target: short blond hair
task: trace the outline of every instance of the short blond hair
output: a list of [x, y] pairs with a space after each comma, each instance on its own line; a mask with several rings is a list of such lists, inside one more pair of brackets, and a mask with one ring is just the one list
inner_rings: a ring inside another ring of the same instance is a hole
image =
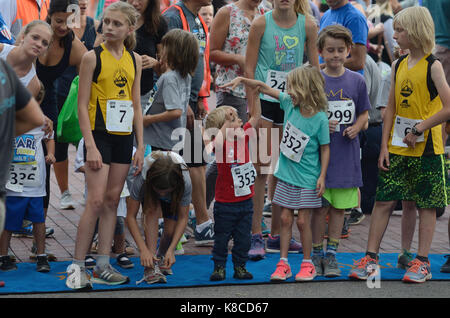
[[325, 82], [323, 77], [317, 67], [307, 64], [306, 65], [300, 66], [289, 72], [287, 76], [288, 92], [296, 97], [296, 98], [300, 103], [302, 108], [318, 112], [322, 111], [325, 112], [328, 110], [328, 100], [324, 90]]
[[234, 110], [235, 108], [231, 106], [225, 106], [225, 105], [216, 108], [208, 114], [206, 120], [205, 125], [205, 129], [213, 128], [217, 128], [220, 129], [224, 124], [226, 120], [226, 116], [227, 112], [231, 109]]
[[394, 16], [394, 22], [393, 20], [394, 27], [399, 26], [407, 31], [409, 41], [414, 47], [422, 49], [427, 55], [433, 51], [435, 44], [435, 29], [433, 20], [428, 9], [424, 7], [410, 7], [402, 10]]

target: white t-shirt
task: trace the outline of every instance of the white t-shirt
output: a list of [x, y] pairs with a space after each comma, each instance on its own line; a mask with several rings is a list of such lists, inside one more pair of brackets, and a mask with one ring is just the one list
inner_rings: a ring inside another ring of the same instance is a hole
[[12, 163], [18, 166], [25, 165], [32, 165], [34, 162], [38, 172], [34, 175], [36, 178], [36, 186], [21, 185], [21, 176], [16, 174], [12, 173], [6, 186], [7, 190], [7, 196], [34, 197], [42, 197], [46, 196], [45, 182], [46, 178], [46, 170], [45, 159], [42, 144], [42, 139], [46, 138], [53, 139], [53, 135], [50, 137], [45, 137], [44, 131], [42, 130], [43, 126], [32, 129], [31, 131], [15, 138], [15, 147], [13, 151], [14, 155]]

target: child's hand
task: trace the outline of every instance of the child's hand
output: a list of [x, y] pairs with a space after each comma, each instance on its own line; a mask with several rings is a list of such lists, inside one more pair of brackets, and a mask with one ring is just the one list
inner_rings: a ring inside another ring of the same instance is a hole
[[334, 120], [330, 120], [329, 123], [329, 129], [331, 135], [333, 133], [336, 132], [336, 128], [338, 124], [338, 121]]
[[231, 87], [232, 90], [236, 88], [239, 85], [244, 82], [245, 78], [241, 77], [237, 77], [232, 80], [232, 81], [221, 86], [218, 87], [222, 88], [226, 88]]
[[145, 55], [141, 55], [142, 61], [142, 69], [148, 69], [153, 68], [159, 63], [158, 60], [155, 59], [149, 56]]
[[45, 161], [47, 165], [51, 165], [55, 163], [56, 161], [55, 156], [53, 154], [49, 153], [49, 155], [48, 153], [46, 157], [45, 155]]
[[161, 267], [162, 268], [171, 268], [174, 263], [176, 262], [174, 252], [169, 249], [168, 249], [164, 257], [164, 261]]
[[153, 268], [154, 264], [155, 256], [146, 248], [140, 251], [140, 257], [141, 265], [144, 267], [148, 267]]
[[137, 149], [134, 155], [133, 166], [135, 169], [134, 176], [135, 176], [139, 175], [142, 169], [144, 160], [144, 148], [140, 148], [142, 149]]
[[322, 197], [323, 194], [325, 190], [325, 178], [323, 177], [319, 177], [317, 181], [316, 189], [317, 193], [317, 197]]
[[349, 139], [353, 139], [357, 137], [360, 131], [359, 129], [354, 126], [356, 125], [353, 125], [346, 128], [343, 133], [343, 136], [347, 136]]
[[382, 147], [380, 151], [380, 153], [378, 161], [378, 168], [384, 171], [388, 171], [389, 169], [390, 164], [389, 157], [389, 152], [387, 148], [388, 147]]

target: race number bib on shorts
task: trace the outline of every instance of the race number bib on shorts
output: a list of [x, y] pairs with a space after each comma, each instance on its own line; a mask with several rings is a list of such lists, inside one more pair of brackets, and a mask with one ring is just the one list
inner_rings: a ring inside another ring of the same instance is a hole
[[[403, 140], [408, 133], [410, 132], [412, 127], [418, 123], [419, 123], [423, 120], [418, 120], [406, 118], [405, 117], [397, 116], [395, 119], [394, 126], [394, 130], [392, 140], [392, 145], [395, 146], [403, 147], [407, 148], [408, 146], [407, 144], [403, 143]], [[417, 138], [416, 142], [423, 142], [424, 140], [424, 134], [423, 134]]]
[[126, 100], [107, 100], [106, 111], [106, 129], [111, 132], [116, 132], [131, 133], [132, 131], [134, 113], [132, 103], [132, 101]]
[[231, 170], [234, 186], [234, 192], [236, 197], [245, 196], [251, 194], [250, 186], [251, 186], [255, 183], [256, 175], [256, 171], [252, 163], [248, 161], [248, 163], [231, 168]]
[[32, 187], [36, 187], [40, 185], [40, 179], [39, 170], [38, 166], [36, 162], [32, 163], [26, 164], [11, 164], [10, 171], [10, 177], [6, 185], [6, 188], [12, 191], [17, 192], [23, 192], [23, 186]]
[[[267, 85], [284, 93], [286, 89], [286, 85], [287, 73], [281, 71], [269, 70], [267, 74], [266, 83]], [[278, 102], [278, 100], [268, 95], [263, 95], [266, 100], [274, 102]]]
[[295, 162], [300, 162], [304, 151], [310, 139], [310, 137], [294, 126], [287, 120], [283, 133], [283, 137], [280, 146], [280, 150], [286, 157]]
[[333, 120], [338, 122], [335, 131], [340, 131], [340, 125], [342, 124], [346, 125], [353, 124], [355, 113], [355, 106], [353, 100], [341, 100], [337, 101], [328, 101], [328, 117], [329, 121]]

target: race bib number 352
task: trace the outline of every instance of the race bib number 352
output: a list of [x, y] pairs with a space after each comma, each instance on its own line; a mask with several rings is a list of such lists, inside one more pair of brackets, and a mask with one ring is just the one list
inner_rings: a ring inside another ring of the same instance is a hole
[[310, 137], [302, 132], [302, 131], [294, 126], [287, 120], [283, 133], [283, 135], [280, 146], [280, 151], [288, 158], [296, 162], [300, 162], [304, 151], [310, 139]]

